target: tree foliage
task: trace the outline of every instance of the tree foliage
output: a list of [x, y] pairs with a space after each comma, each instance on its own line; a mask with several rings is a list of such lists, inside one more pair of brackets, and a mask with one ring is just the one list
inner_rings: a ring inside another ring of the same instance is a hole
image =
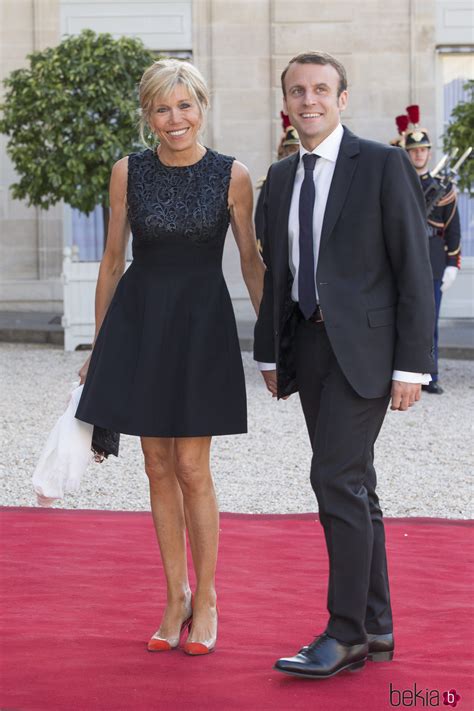
[[[457, 156], [458, 159], [470, 145], [474, 148], [474, 80], [471, 80], [464, 85], [464, 89], [468, 95], [465, 101], [460, 101], [451, 113], [451, 121], [446, 130], [443, 136], [443, 147], [446, 152], [451, 151], [455, 148], [459, 149]], [[470, 156], [460, 169], [460, 177], [458, 183], [460, 189], [468, 190], [472, 195], [474, 192], [474, 157], [472, 152]]]
[[0, 131], [8, 136], [7, 149], [20, 180], [11, 186], [13, 196], [45, 209], [61, 200], [85, 213], [92, 211], [97, 204], [108, 205], [108, 186], [112, 164], [121, 157], [138, 148], [137, 117], [137, 86], [144, 69], [154, 61], [154, 57], [138, 39], [122, 37], [116, 40], [109, 34], [96, 34], [90, 30], [84, 30], [77, 36], [68, 37], [58, 45], [29, 55], [29, 67], [14, 70], [4, 82], [6, 89], [0, 122]]

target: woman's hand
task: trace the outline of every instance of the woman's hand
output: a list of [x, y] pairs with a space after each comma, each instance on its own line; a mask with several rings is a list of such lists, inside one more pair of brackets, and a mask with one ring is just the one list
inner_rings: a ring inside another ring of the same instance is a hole
[[88, 370], [91, 357], [91, 355], [89, 355], [89, 356], [82, 366], [78, 372], [78, 374], [80, 378], [80, 385], [81, 385], [85, 382]]
[[[278, 397], [278, 390], [276, 369], [274, 370], [265, 370], [261, 371], [264, 380], [267, 388], [274, 398]], [[287, 395], [280, 398], [282, 400], [286, 400], [291, 396]]]
[[266, 370], [261, 372], [262, 376], [265, 382], [266, 386], [268, 390], [272, 395], [272, 397], [277, 397], [277, 383], [276, 370]]

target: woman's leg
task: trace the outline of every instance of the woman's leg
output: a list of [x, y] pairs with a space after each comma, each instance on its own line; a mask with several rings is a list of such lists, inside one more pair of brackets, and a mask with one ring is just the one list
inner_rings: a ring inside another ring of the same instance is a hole
[[183, 496], [175, 473], [174, 452], [174, 438], [141, 437], [141, 441], [145, 462], [145, 470], [149, 479], [151, 507], [167, 584], [167, 606], [158, 633], [161, 638], [169, 639], [179, 637], [179, 630], [189, 608], [190, 598], [190, 589], [188, 579], [186, 552], [185, 522], [183, 506]]
[[217, 559], [219, 527], [219, 516], [214, 486], [211, 474], [209, 461], [210, 453], [211, 437], [175, 438], [175, 470], [183, 495], [184, 509], [197, 583], [194, 601], [193, 623], [189, 641], [206, 643], [208, 644], [215, 639], [217, 632], [217, 615], [216, 608], [215, 575]]

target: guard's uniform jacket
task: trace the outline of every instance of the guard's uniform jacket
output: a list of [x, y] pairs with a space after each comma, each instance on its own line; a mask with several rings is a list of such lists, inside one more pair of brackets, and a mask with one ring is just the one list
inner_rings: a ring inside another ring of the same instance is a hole
[[[460, 246], [461, 234], [459, 214], [457, 207], [457, 196], [453, 185], [449, 184], [443, 196], [436, 204], [428, 219], [430, 259], [433, 273], [433, 280], [442, 280], [445, 267], [450, 266], [460, 268], [460, 261], [461, 253]], [[423, 191], [425, 192], [431, 182], [440, 180], [425, 172], [420, 178]]]

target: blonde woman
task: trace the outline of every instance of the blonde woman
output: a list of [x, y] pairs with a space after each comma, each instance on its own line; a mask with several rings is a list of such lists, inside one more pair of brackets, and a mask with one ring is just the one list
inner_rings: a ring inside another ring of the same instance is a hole
[[[241, 164], [202, 145], [199, 136], [210, 100], [204, 79], [194, 65], [176, 60], [159, 60], [146, 70], [140, 82], [141, 128], [142, 137], [149, 128], [156, 136], [158, 147], [122, 158], [113, 167], [110, 188], [111, 216], [106, 249], [101, 263], [96, 294], [96, 338], [92, 354], [79, 372], [85, 385], [77, 413], [78, 419], [122, 433], [140, 436], [150, 488], [151, 506], [167, 584], [167, 603], [159, 628], [147, 644], [150, 651], [167, 651], [178, 647], [185, 627], [190, 629], [183, 651], [193, 655], [206, 654], [214, 650], [217, 637], [215, 574], [218, 546], [218, 510], [209, 461], [212, 436], [247, 432], [244, 377], [233, 309], [221, 268], [225, 236], [230, 222], [240, 253], [243, 276], [257, 314], [262, 294], [264, 267], [257, 250], [252, 222], [252, 188], [247, 169]], [[186, 529], [189, 537], [197, 587], [191, 596], [186, 555]], [[126, 247], [130, 228], [133, 234], [133, 262], [124, 275]]]

